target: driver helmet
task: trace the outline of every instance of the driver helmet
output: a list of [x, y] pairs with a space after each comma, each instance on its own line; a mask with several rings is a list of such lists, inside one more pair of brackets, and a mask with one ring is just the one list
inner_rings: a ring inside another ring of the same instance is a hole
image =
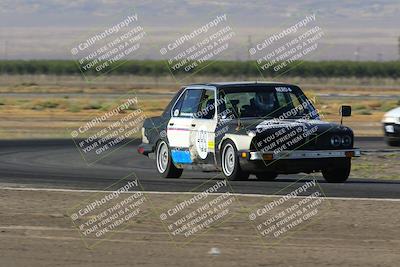
[[259, 92], [261, 93], [256, 93], [255, 102], [256, 107], [264, 111], [267, 110], [272, 111], [275, 106], [275, 100], [274, 93], [270, 92]]

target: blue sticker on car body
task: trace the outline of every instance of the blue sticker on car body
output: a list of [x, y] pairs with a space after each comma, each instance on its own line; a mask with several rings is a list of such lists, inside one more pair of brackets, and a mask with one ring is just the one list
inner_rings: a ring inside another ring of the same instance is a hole
[[171, 153], [172, 159], [174, 163], [181, 164], [191, 164], [192, 162], [191, 156], [189, 151], [176, 150], [172, 150]]

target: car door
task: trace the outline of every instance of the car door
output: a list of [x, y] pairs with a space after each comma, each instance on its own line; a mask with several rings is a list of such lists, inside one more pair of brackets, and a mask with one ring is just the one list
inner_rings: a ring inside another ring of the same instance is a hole
[[167, 125], [167, 136], [171, 152], [171, 156], [175, 164], [188, 164], [192, 163], [192, 157], [189, 150], [191, 144], [190, 140], [192, 135], [191, 132], [193, 129], [193, 122], [196, 111], [197, 112], [200, 99], [202, 95], [202, 90], [198, 89], [185, 89], [174, 105], [171, 110], [171, 118]]
[[215, 130], [217, 125], [216, 102], [216, 92], [214, 87], [203, 87], [201, 99], [196, 114], [193, 119], [191, 124], [192, 128], [190, 142], [190, 152], [192, 156], [193, 162], [197, 164], [215, 164]]

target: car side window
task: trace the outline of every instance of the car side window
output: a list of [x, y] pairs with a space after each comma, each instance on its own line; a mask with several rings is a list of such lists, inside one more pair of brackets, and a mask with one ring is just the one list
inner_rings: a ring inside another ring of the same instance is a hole
[[203, 90], [204, 92], [201, 99], [198, 112], [196, 114], [196, 118], [207, 119], [213, 119], [215, 114], [215, 95], [213, 90]]
[[289, 110], [297, 108], [296, 109], [296, 114], [294, 115], [298, 116], [302, 114], [304, 114], [304, 110], [297, 96], [293, 93], [282, 93], [278, 92], [277, 95], [278, 100], [280, 105], [282, 108], [282, 110]]
[[297, 110], [297, 115], [302, 115], [306, 113], [306, 111], [303, 106], [300, 102], [298, 97], [295, 94], [291, 93], [290, 95], [291, 101], [293, 108], [296, 108]]
[[173, 117], [178, 117], [179, 115], [179, 114], [182, 104], [183, 101], [187, 92], [186, 90], [178, 99], [178, 100], [175, 105], [174, 105], [172, 110], [173, 114]]
[[185, 92], [179, 99], [177, 103], [175, 105], [173, 111], [173, 116], [176, 117], [194, 117], [194, 116], [197, 111], [202, 93], [202, 90], [190, 89], [189, 89], [185, 91]]

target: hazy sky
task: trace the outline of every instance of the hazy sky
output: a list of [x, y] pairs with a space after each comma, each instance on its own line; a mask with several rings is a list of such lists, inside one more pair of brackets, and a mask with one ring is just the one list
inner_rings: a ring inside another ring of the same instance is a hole
[[[210, 1], [195, 0], [181, 1], [158, 0], [123, 1], [109, 0], [77, 0], [73, 1], [57, 0], [50, 1], [40, 0], [0, 0], [0, 58], [15, 59], [30, 59], [34, 58], [53, 59], [71, 59], [70, 49], [74, 44], [86, 39], [93, 33], [109, 27], [123, 18], [129, 10], [138, 14], [140, 24], [145, 30], [147, 34], [140, 53], [135, 54], [132, 58], [161, 58], [159, 48], [184, 33], [188, 33], [207, 22], [218, 14], [228, 14], [228, 23], [236, 33], [228, 52], [222, 56], [226, 59], [248, 59], [248, 47], [293, 24], [306, 15], [315, 13], [317, 17], [316, 24], [322, 28], [326, 34], [321, 41], [322, 52], [315, 55], [312, 59], [338, 59], [389, 60], [398, 59], [398, 38], [400, 34], [400, 0], [374, 1], [370, 0], [342, 1], [318, 0]], [[354, 53], [358, 50], [358, 56]]]

